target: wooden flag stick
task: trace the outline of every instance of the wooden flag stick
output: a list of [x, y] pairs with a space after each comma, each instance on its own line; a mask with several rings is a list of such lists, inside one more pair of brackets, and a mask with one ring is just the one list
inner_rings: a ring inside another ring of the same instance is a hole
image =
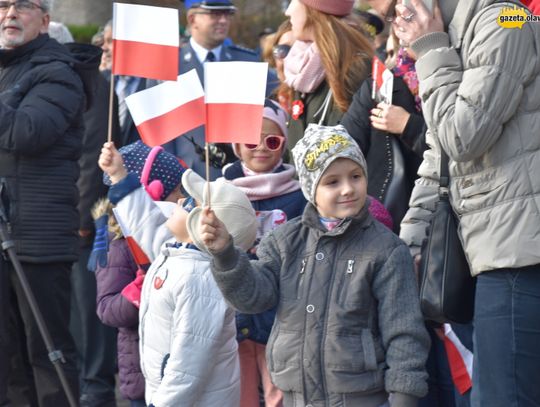
[[372, 99], [375, 100], [376, 96], [377, 88], [376, 90], [377, 82], [378, 68], [379, 62], [378, 58], [375, 58], [373, 62], [374, 65], [372, 75]]
[[110, 81], [109, 106], [108, 119], [108, 134], [107, 141], [110, 143], [112, 140], [112, 129], [113, 115], [114, 93], [114, 88], [115, 86], [114, 75], [111, 68]]
[[206, 170], [206, 204], [210, 209], [211, 205], [210, 186], [210, 167], [209, 150], [209, 146], [208, 142], [205, 142], [205, 148]]

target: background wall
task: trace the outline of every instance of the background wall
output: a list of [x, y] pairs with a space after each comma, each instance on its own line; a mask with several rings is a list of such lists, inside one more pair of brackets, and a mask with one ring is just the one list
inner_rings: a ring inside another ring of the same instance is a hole
[[[71, 25], [79, 25], [94, 24], [103, 25], [112, 15], [112, 0], [55, 0], [52, 15], [53, 19]], [[120, 3], [145, 4], [178, 7], [180, 3], [178, 0], [171, 0], [123, 1], [119, 0]]]
[[[276, 28], [285, 18], [283, 12], [289, 0], [233, 0], [238, 10], [230, 33], [233, 40], [238, 43], [251, 47], [256, 47], [258, 34], [266, 27]], [[92, 25], [101, 26], [112, 17], [112, 0], [55, 0], [52, 15], [53, 20], [62, 22], [68, 25]], [[135, 0], [125, 1], [119, 0], [120, 3], [142, 4], [180, 8], [181, 12], [181, 23], [185, 25], [185, 11], [182, 3], [178, 0]]]

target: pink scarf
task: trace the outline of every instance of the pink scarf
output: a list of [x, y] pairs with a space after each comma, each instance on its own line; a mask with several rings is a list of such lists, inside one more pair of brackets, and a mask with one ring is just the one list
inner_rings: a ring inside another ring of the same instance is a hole
[[[294, 165], [284, 164], [285, 170], [277, 173], [257, 173], [250, 170], [242, 163], [242, 166], [245, 176], [231, 180], [230, 182], [242, 190], [247, 196], [250, 201], [257, 201], [283, 195], [300, 189], [300, 185], [298, 181], [294, 179], [295, 171]], [[281, 161], [276, 167], [281, 164]]]
[[296, 40], [284, 61], [285, 83], [294, 89], [302, 93], [310, 93], [314, 92], [326, 77], [320, 54], [316, 45], [314, 42], [307, 42]]

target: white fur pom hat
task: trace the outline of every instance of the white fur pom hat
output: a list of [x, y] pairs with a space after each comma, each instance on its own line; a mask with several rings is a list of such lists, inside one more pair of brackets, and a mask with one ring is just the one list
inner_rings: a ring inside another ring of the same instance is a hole
[[[219, 219], [224, 223], [228, 231], [233, 238], [235, 246], [239, 247], [245, 251], [252, 247], [256, 237], [257, 225], [255, 211], [246, 195], [238, 188], [230, 183], [226, 182], [224, 178], [220, 178], [210, 183], [211, 208]], [[209, 252], [199, 235], [200, 223], [200, 217], [202, 213], [202, 205], [205, 201], [206, 191], [206, 181], [200, 175], [189, 169], [182, 175], [182, 184], [188, 194], [194, 198], [199, 205], [190, 212], [187, 219], [187, 230], [193, 242], [201, 251]]]

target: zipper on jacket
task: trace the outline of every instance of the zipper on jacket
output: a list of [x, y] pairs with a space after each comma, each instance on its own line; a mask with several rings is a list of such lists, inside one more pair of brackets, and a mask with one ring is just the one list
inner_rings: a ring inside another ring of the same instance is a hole
[[354, 267], [355, 261], [354, 259], [350, 259], [348, 260], [347, 261], [347, 266], [345, 272], [345, 276], [340, 280], [342, 280], [340, 285], [338, 288], [338, 298], [341, 298], [343, 295], [343, 293], [346, 289], [346, 287], [349, 283], [351, 278], [354, 271]]
[[300, 275], [298, 282], [297, 289], [297, 299], [300, 299], [300, 295], [301, 287], [302, 287], [307, 263], [307, 259], [305, 258], [304, 258], [301, 263], [301, 268], [299, 273]]
[[[151, 279], [152, 280], [151, 284], [148, 284], [149, 288], [147, 288], [145, 293], [148, 297], [148, 292], [152, 290], [153, 284], [153, 280], [169, 256], [164, 256], [163, 262], [155, 269]], [[146, 323], [146, 317], [148, 314], [150, 302], [149, 304], [149, 300], [146, 306], [145, 311], [140, 320], [139, 325], [143, 330]], [[141, 353], [140, 362], [142, 374], [146, 373], [146, 369], [143, 358]], [[140, 335], [139, 338], [141, 348], [144, 348], [146, 336]], [[147, 272], [145, 279], [149, 276]]]

